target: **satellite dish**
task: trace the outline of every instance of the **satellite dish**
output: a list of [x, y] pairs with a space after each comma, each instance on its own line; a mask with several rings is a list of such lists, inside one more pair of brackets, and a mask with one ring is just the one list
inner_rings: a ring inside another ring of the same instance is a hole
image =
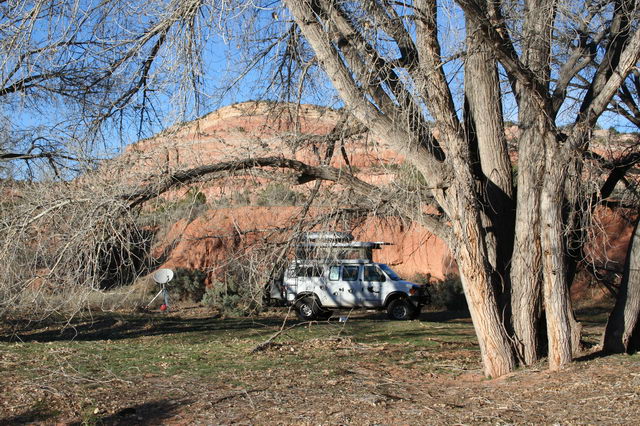
[[153, 275], [153, 280], [158, 284], [165, 284], [172, 280], [174, 276], [174, 272], [170, 269], [165, 268], [157, 270]]

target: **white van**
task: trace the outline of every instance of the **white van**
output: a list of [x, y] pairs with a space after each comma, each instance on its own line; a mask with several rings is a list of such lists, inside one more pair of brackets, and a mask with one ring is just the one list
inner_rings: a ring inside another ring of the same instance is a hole
[[294, 306], [299, 316], [305, 320], [329, 318], [332, 309], [345, 308], [387, 309], [388, 317], [395, 320], [416, 319], [424, 305], [431, 303], [427, 285], [420, 285], [403, 280], [387, 264], [372, 262], [372, 251], [386, 244], [381, 242], [360, 242], [346, 241], [346, 235], [336, 242], [335, 233], [330, 233], [333, 238], [310, 238], [298, 245], [297, 258], [288, 265], [281, 280], [270, 284], [269, 301]]

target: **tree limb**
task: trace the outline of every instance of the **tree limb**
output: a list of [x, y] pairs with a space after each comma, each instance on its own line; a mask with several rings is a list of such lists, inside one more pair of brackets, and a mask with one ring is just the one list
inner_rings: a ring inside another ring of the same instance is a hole
[[451, 175], [450, 169], [440, 162], [423, 146], [417, 146], [410, 141], [414, 140], [411, 134], [397, 124], [392, 117], [386, 116], [375, 105], [369, 101], [354, 79], [353, 72], [349, 69], [325, 32], [323, 24], [315, 14], [309, 1], [285, 0], [285, 3], [302, 31], [306, 39], [313, 48], [320, 63], [348, 108], [358, 120], [366, 126], [375, 135], [386, 141], [399, 152], [414, 151], [406, 158], [415, 165], [432, 187], [445, 187]]
[[345, 186], [364, 196], [374, 204], [385, 203], [391, 203], [394, 209], [401, 213], [405, 217], [417, 222], [447, 243], [451, 243], [450, 229], [441, 217], [425, 214], [405, 206], [403, 201], [394, 202], [378, 188], [363, 181], [351, 174], [339, 169], [325, 165], [317, 166], [312, 166], [297, 160], [288, 159], [281, 157], [265, 157], [259, 158], [230, 161], [178, 171], [152, 184], [131, 193], [122, 196], [121, 198], [127, 201], [129, 208], [134, 208], [177, 186], [189, 184], [207, 175], [224, 172], [235, 172], [257, 168], [279, 168], [297, 171], [297, 183], [301, 184], [316, 180], [324, 180], [334, 182]]

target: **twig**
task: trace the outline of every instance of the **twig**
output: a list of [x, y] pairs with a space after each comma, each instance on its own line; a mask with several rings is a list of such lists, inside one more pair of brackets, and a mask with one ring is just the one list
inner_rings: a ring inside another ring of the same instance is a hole
[[243, 389], [240, 391], [228, 394], [218, 398], [213, 401], [210, 402], [211, 405], [214, 405], [223, 401], [244, 395], [250, 398], [248, 393], [252, 393], [259, 392], [267, 390], [267, 388], [260, 388], [258, 389], [253, 389], [249, 390]]
[[275, 339], [282, 334], [290, 330], [299, 326], [306, 325], [310, 324], [312, 322], [308, 321], [309, 322], [303, 322], [294, 324], [286, 328], [282, 328], [265, 341], [255, 346], [249, 353], [256, 353], [264, 350], [270, 347]]

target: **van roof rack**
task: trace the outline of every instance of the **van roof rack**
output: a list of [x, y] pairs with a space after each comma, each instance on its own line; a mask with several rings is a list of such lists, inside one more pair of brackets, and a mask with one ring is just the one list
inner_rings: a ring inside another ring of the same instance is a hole
[[294, 259], [293, 263], [297, 265], [302, 265], [309, 264], [307, 265], [322, 264], [354, 264], [370, 263], [374, 262], [370, 259], [363, 258], [359, 259], [351, 259], [329, 258], [319, 259]]
[[379, 249], [385, 245], [392, 245], [392, 243], [384, 242], [364, 242], [360, 241], [342, 242], [328, 242], [306, 242], [297, 244], [296, 247], [307, 248], [358, 248]]
[[312, 242], [322, 242], [320, 241], [329, 242], [350, 242], [354, 240], [354, 238], [352, 234], [348, 232], [328, 231], [317, 231], [315, 232], [306, 232], [301, 234], [300, 239], [301, 241]]

